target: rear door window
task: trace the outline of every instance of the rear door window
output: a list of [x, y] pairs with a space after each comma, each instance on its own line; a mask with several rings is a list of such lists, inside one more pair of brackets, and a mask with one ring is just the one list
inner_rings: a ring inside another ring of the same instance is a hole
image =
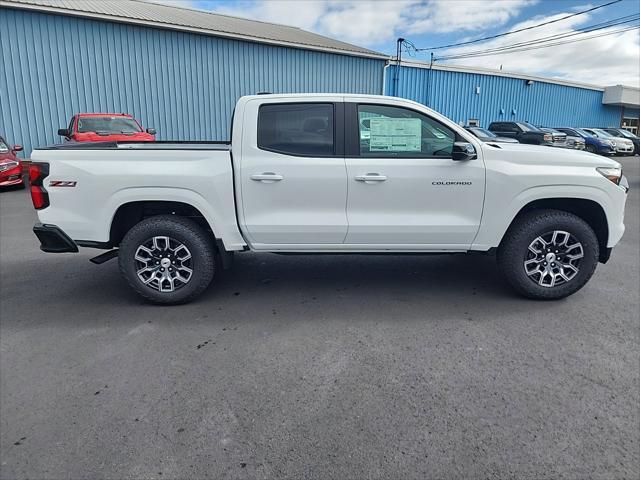
[[258, 117], [258, 134], [257, 138], [258, 148], [273, 152], [297, 156], [333, 156], [335, 152], [334, 117], [334, 106], [330, 103], [291, 103], [287, 104], [265, 104], [260, 107]]

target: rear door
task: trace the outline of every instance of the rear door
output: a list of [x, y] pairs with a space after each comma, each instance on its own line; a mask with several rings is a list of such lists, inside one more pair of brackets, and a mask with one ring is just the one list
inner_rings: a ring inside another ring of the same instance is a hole
[[248, 237], [256, 249], [294, 248], [298, 245], [315, 245], [324, 246], [343, 243], [347, 232], [346, 205], [347, 188], [344, 154], [343, 111], [342, 97], [328, 98], [323, 96], [316, 101], [310, 96], [308, 100], [287, 102], [281, 98], [272, 101], [256, 99], [247, 103], [244, 116], [240, 165], [241, 184], [242, 208], [240, 215]]
[[371, 249], [416, 249], [421, 250], [468, 249], [479, 228], [484, 200], [485, 172], [481, 151], [477, 148], [478, 158], [467, 161], [453, 161], [452, 156], [453, 142], [461, 140], [453, 129], [440, 120], [424, 113], [398, 105], [367, 103], [345, 103], [346, 136], [345, 145], [348, 185], [347, 213], [349, 228], [345, 244]]

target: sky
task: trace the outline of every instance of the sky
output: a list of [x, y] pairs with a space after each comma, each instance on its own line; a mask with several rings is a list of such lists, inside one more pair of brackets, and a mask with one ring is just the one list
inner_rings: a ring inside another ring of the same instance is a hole
[[[166, 3], [258, 20], [290, 25], [395, 56], [397, 37], [407, 38], [418, 48], [428, 48], [462, 42], [524, 28], [553, 20], [606, 3], [612, 0], [591, 2], [567, 0], [256, 0], [156, 0]], [[600, 85], [624, 84], [640, 88], [640, 30], [636, 29], [583, 41], [523, 52], [459, 59], [435, 60], [439, 63], [499, 69]], [[613, 19], [640, 13], [640, 0], [622, 0], [615, 4], [540, 27], [465, 46], [433, 50], [435, 58], [504, 46], [570, 32]], [[403, 59], [429, 62], [430, 54], [428, 50], [422, 52], [404, 51]], [[598, 31], [598, 34], [640, 24], [639, 19], [634, 22]], [[572, 36], [576, 39], [597, 33]]]

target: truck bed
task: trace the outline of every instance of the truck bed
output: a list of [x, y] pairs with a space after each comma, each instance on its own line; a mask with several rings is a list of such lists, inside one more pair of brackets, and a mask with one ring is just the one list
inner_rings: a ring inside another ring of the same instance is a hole
[[81, 244], [97, 244], [110, 242], [112, 221], [124, 205], [142, 201], [170, 202], [192, 206], [199, 211], [228, 250], [238, 250], [244, 248], [245, 242], [237, 226], [232, 163], [229, 142], [101, 142], [97, 143], [71, 143], [33, 150], [32, 161], [49, 163], [49, 173], [45, 183], [51, 205], [39, 212], [40, 222], [47, 224], [56, 224], [68, 234], [71, 239]]

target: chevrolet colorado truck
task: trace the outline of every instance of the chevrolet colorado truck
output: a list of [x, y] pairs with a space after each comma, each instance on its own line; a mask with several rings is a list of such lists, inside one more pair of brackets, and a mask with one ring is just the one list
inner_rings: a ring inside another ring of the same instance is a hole
[[122, 275], [134, 290], [150, 301], [165, 304], [187, 302], [206, 290], [218, 268], [228, 268], [233, 252], [252, 251], [295, 254], [496, 252], [498, 265], [509, 285], [526, 297], [552, 300], [573, 294], [589, 281], [599, 261], [605, 263], [624, 232], [623, 216], [628, 187], [618, 162], [585, 152], [518, 144], [483, 142], [456, 123], [418, 103], [393, 97], [343, 94], [295, 94], [242, 96], [235, 108], [230, 142], [85, 143], [60, 145], [34, 150], [30, 169], [31, 195], [40, 221], [33, 227], [44, 252], [77, 252], [79, 246], [109, 250], [92, 259], [95, 264], [117, 257]]

